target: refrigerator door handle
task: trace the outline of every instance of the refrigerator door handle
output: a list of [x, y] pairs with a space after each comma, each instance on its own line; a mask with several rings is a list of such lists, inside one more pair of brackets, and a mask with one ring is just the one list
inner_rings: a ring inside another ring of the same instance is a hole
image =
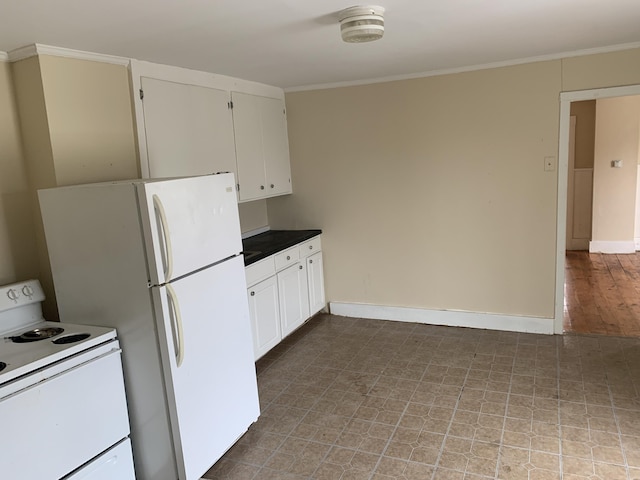
[[171, 241], [170, 235], [168, 229], [168, 224], [166, 214], [162, 203], [158, 195], [154, 194], [153, 197], [153, 204], [155, 209], [158, 214], [160, 223], [160, 228], [162, 235], [166, 263], [164, 273], [165, 281], [170, 281], [173, 273], [173, 263]]
[[[172, 321], [172, 327], [174, 339], [174, 344], [177, 367], [182, 365], [184, 357], [184, 339], [182, 319], [179, 305], [176, 292], [170, 284], [166, 285], [168, 297], [171, 303], [173, 311], [175, 315], [175, 321]], [[177, 336], [177, 343], [175, 341]]]

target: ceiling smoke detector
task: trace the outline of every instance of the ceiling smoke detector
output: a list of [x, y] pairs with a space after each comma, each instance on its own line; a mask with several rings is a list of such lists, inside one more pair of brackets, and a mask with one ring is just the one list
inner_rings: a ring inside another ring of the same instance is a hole
[[351, 43], [360, 43], [372, 41], [382, 38], [384, 31], [384, 20], [383, 16], [385, 9], [380, 6], [354, 6], [341, 11], [339, 19], [342, 39], [346, 42]]

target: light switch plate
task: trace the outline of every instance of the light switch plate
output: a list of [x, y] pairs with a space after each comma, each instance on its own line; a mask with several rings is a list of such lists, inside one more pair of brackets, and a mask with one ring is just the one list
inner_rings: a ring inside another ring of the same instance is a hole
[[618, 159], [611, 161], [611, 167], [614, 168], [622, 168], [622, 160]]

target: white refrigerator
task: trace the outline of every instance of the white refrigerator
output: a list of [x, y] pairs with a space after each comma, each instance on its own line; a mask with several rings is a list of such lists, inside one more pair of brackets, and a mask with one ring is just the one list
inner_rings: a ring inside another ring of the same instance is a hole
[[60, 319], [65, 322], [116, 327], [121, 344], [135, 467], [138, 480], [195, 480], [207, 471], [260, 415], [246, 288], [235, 183], [233, 173], [174, 179], [123, 181], [47, 189], [38, 191]]

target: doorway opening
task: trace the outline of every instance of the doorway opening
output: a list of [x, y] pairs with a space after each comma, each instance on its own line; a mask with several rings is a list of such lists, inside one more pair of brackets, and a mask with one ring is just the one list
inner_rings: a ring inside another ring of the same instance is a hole
[[[583, 333], [601, 333], [640, 336], [640, 311], [635, 300], [640, 292], [639, 263], [640, 257], [627, 230], [623, 241], [607, 239], [618, 217], [628, 218], [629, 212], [624, 213], [624, 208], [632, 208], [631, 233], [634, 229], [633, 218], [636, 214], [638, 130], [637, 121], [635, 129], [635, 160], [625, 159], [629, 163], [625, 174], [629, 176], [629, 168], [633, 168], [633, 178], [629, 178], [627, 190], [619, 187], [622, 171], [619, 165], [614, 164], [615, 148], [607, 150], [607, 142], [619, 147], [618, 129], [614, 128], [608, 136], [602, 135], [595, 161], [592, 165], [584, 165], [584, 158], [576, 159], [572, 135], [575, 131], [575, 115], [572, 116], [572, 103], [601, 100], [602, 105], [615, 105], [618, 97], [640, 96], [640, 85], [609, 88], [561, 93], [560, 118], [557, 221], [556, 302], [554, 333], [581, 328]], [[593, 331], [584, 331], [588, 319], [594, 322]], [[629, 187], [634, 196], [629, 206]], [[623, 201], [619, 196], [624, 192], [628, 196]], [[575, 329], [566, 322], [576, 321]], [[625, 321], [633, 328], [624, 327]], [[616, 321], [622, 328], [616, 330]]]

